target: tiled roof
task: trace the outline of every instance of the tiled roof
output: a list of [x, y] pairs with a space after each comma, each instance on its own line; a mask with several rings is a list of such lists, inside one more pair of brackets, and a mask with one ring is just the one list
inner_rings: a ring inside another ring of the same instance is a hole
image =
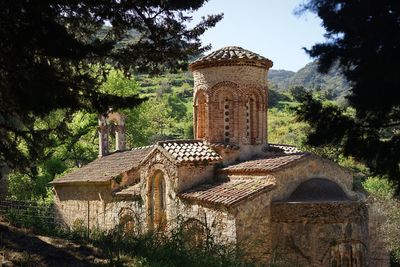
[[173, 140], [171, 141], [166, 141], [158, 142], [158, 144], [168, 155], [171, 158], [177, 163], [204, 162], [211, 162], [218, 161], [222, 159], [220, 155], [212, 149], [209, 144], [201, 140]]
[[140, 196], [140, 184], [136, 184], [132, 186], [131, 186], [121, 190], [121, 191], [115, 193], [114, 195], [122, 197], [129, 197]]
[[265, 152], [266, 152], [265, 156], [258, 159], [250, 160], [226, 167], [221, 170], [222, 173], [244, 173], [248, 174], [253, 173], [266, 173], [275, 171], [281, 168], [291, 164], [311, 155], [311, 154], [306, 152], [302, 152], [297, 148], [293, 146], [285, 145], [273, 144], [269, 144], [269, 145]]
[[99, 158], [88, 164], [80, 168], [75, 169], [69, 173], [56, 179], [51, 183], [56, 184], [64, 183], [85, 182], [103, 182], [111, 180], [113, 177], [137, 167], [141, 161], [155, 146], [146, 146], [148, 147], [143, 147], [125, 151], [112, 153], [112, 154]]
[[268, 144], [267, 152], [269, 153], [280, 154], [289, 154], [302, 153], [302, 151], [296, 147], [295, 146], [280, 144]]
[[186, 200], [197, 202], [201, 204], [216, 206], [230, 207], [252, 196], [265, 190], [271, 190], [275, 185], [274, 180], [272, 176], [260, 176], [258, 177], [232, 177], [228, 182], [219, 182], [208, 184], [203, 184], [179, 194], [179, 198]]
[[251, 65], [263, 67], [268, 68], [272, 67], [272, 61], [260, 55], [245, 49], [241, 47], [233, 46], [228, 46], [215, 51], [211, 53], [196, 60], [190, 64], [190, 69], [193, 70], [211, 66], [216, 65], [230, 65], [241, 64], [246, 63], [246, 65]]

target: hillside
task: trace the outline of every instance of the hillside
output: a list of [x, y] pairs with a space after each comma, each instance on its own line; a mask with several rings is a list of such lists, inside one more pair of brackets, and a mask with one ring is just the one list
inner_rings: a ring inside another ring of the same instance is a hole
[[272, 83], [273, 88], [278, 91], [283, 91], [287, 90], [290, 86], [300, 85], [306, 88], [313, 90], [318, 90], [325, 91], [330, 93], [334, 99], [337, 99], [344, 96], [348, 90], [349, 86], [347, 82], [343, 76], [337, 68], [333, 68], [330, 72], [326, 74], [322, 74], [318, 72], [317, 67], [317, 62], [311, 62], [296, 72], [289, 71], [285, 70], [275, 70], [273, 69], [269, 71], [269, 79]]
[[273, 69], [269, 70], [268, 79], [273, 82], [274, 86], [275, 85], [278, 90], [282, 90], [288, 87], [292, 77], [296, 74], [296, 72], [284, 70], [285, 69], [282, 69], [278, 70]]

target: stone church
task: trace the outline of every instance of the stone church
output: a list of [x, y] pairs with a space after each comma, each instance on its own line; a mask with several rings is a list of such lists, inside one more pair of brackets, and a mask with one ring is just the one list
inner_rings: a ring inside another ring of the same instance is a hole
[[[280, 255], [294, 266], [387, 266], [387, 257], [373, 257], [383, 251], [371, 237], [371, 226], [366, 198], [362, 193], [353, 190], [353, 173], [328, 160], [288, 145], [268, 143], [267, 123], [268, 71], [273, 61], [240, 47], [225, 47], [199, 59], [190, 64], [194, 79], [194, 140], [161, 141], [151, 146], [129, 149], [125, 148], [124, 117], [116, 112], [110, 112], [107, 117], [99, 117], [99, 158], [85, 166], [74, 170], [53, 181], [60, 221], [71, 227], [80, 223], [91, 229], [97, 227], [109, 229], [121, 224], [128, 231], [135, 232], [176, 227], [180, 225], [192, 230], [193, 239], [200, 240], [207, 230], [218, 242], [234, 243], [250, 257], [264, 264], [269, 263], [274, 255]], [[109, 133], [115, 130], [117, 151], [109, 152]]]

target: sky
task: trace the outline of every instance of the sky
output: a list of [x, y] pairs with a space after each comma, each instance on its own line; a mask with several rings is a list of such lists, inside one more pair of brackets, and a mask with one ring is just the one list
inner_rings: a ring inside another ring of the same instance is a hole
[[201, 17], [210, 14], [215, 14], [224, 13], [224, 18], [214, 27], [205, 32], [201, 39], [204, 45], [211, 44], [213, 51], [226, 46], [239, 46], [259, 54], [272, 60], [274, 64], [272, 69], [284, 69], [293, 71], [297, 71], [312, 60], [305, 52], [302, 47], [310, 48], [313, 44], [324, 41], [324, 29], [321, 25], [321, 21], [315, 14], [309, 13], [299, 16], [293, 14], [294, 9], [302, 2], [300, 0], [210, 0], [203, 7], [193, 14], [194, 19], [193, 22], [199, 21]]

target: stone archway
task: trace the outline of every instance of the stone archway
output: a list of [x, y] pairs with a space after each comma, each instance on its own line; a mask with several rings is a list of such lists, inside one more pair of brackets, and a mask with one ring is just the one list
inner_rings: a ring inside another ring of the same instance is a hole
[[150, 177], [148, 182], [147, 205], [147, 222], [149, 230], [164, 229], [166, 226], [166, 185], [164, 175], [162, 171], [158, 170]]

